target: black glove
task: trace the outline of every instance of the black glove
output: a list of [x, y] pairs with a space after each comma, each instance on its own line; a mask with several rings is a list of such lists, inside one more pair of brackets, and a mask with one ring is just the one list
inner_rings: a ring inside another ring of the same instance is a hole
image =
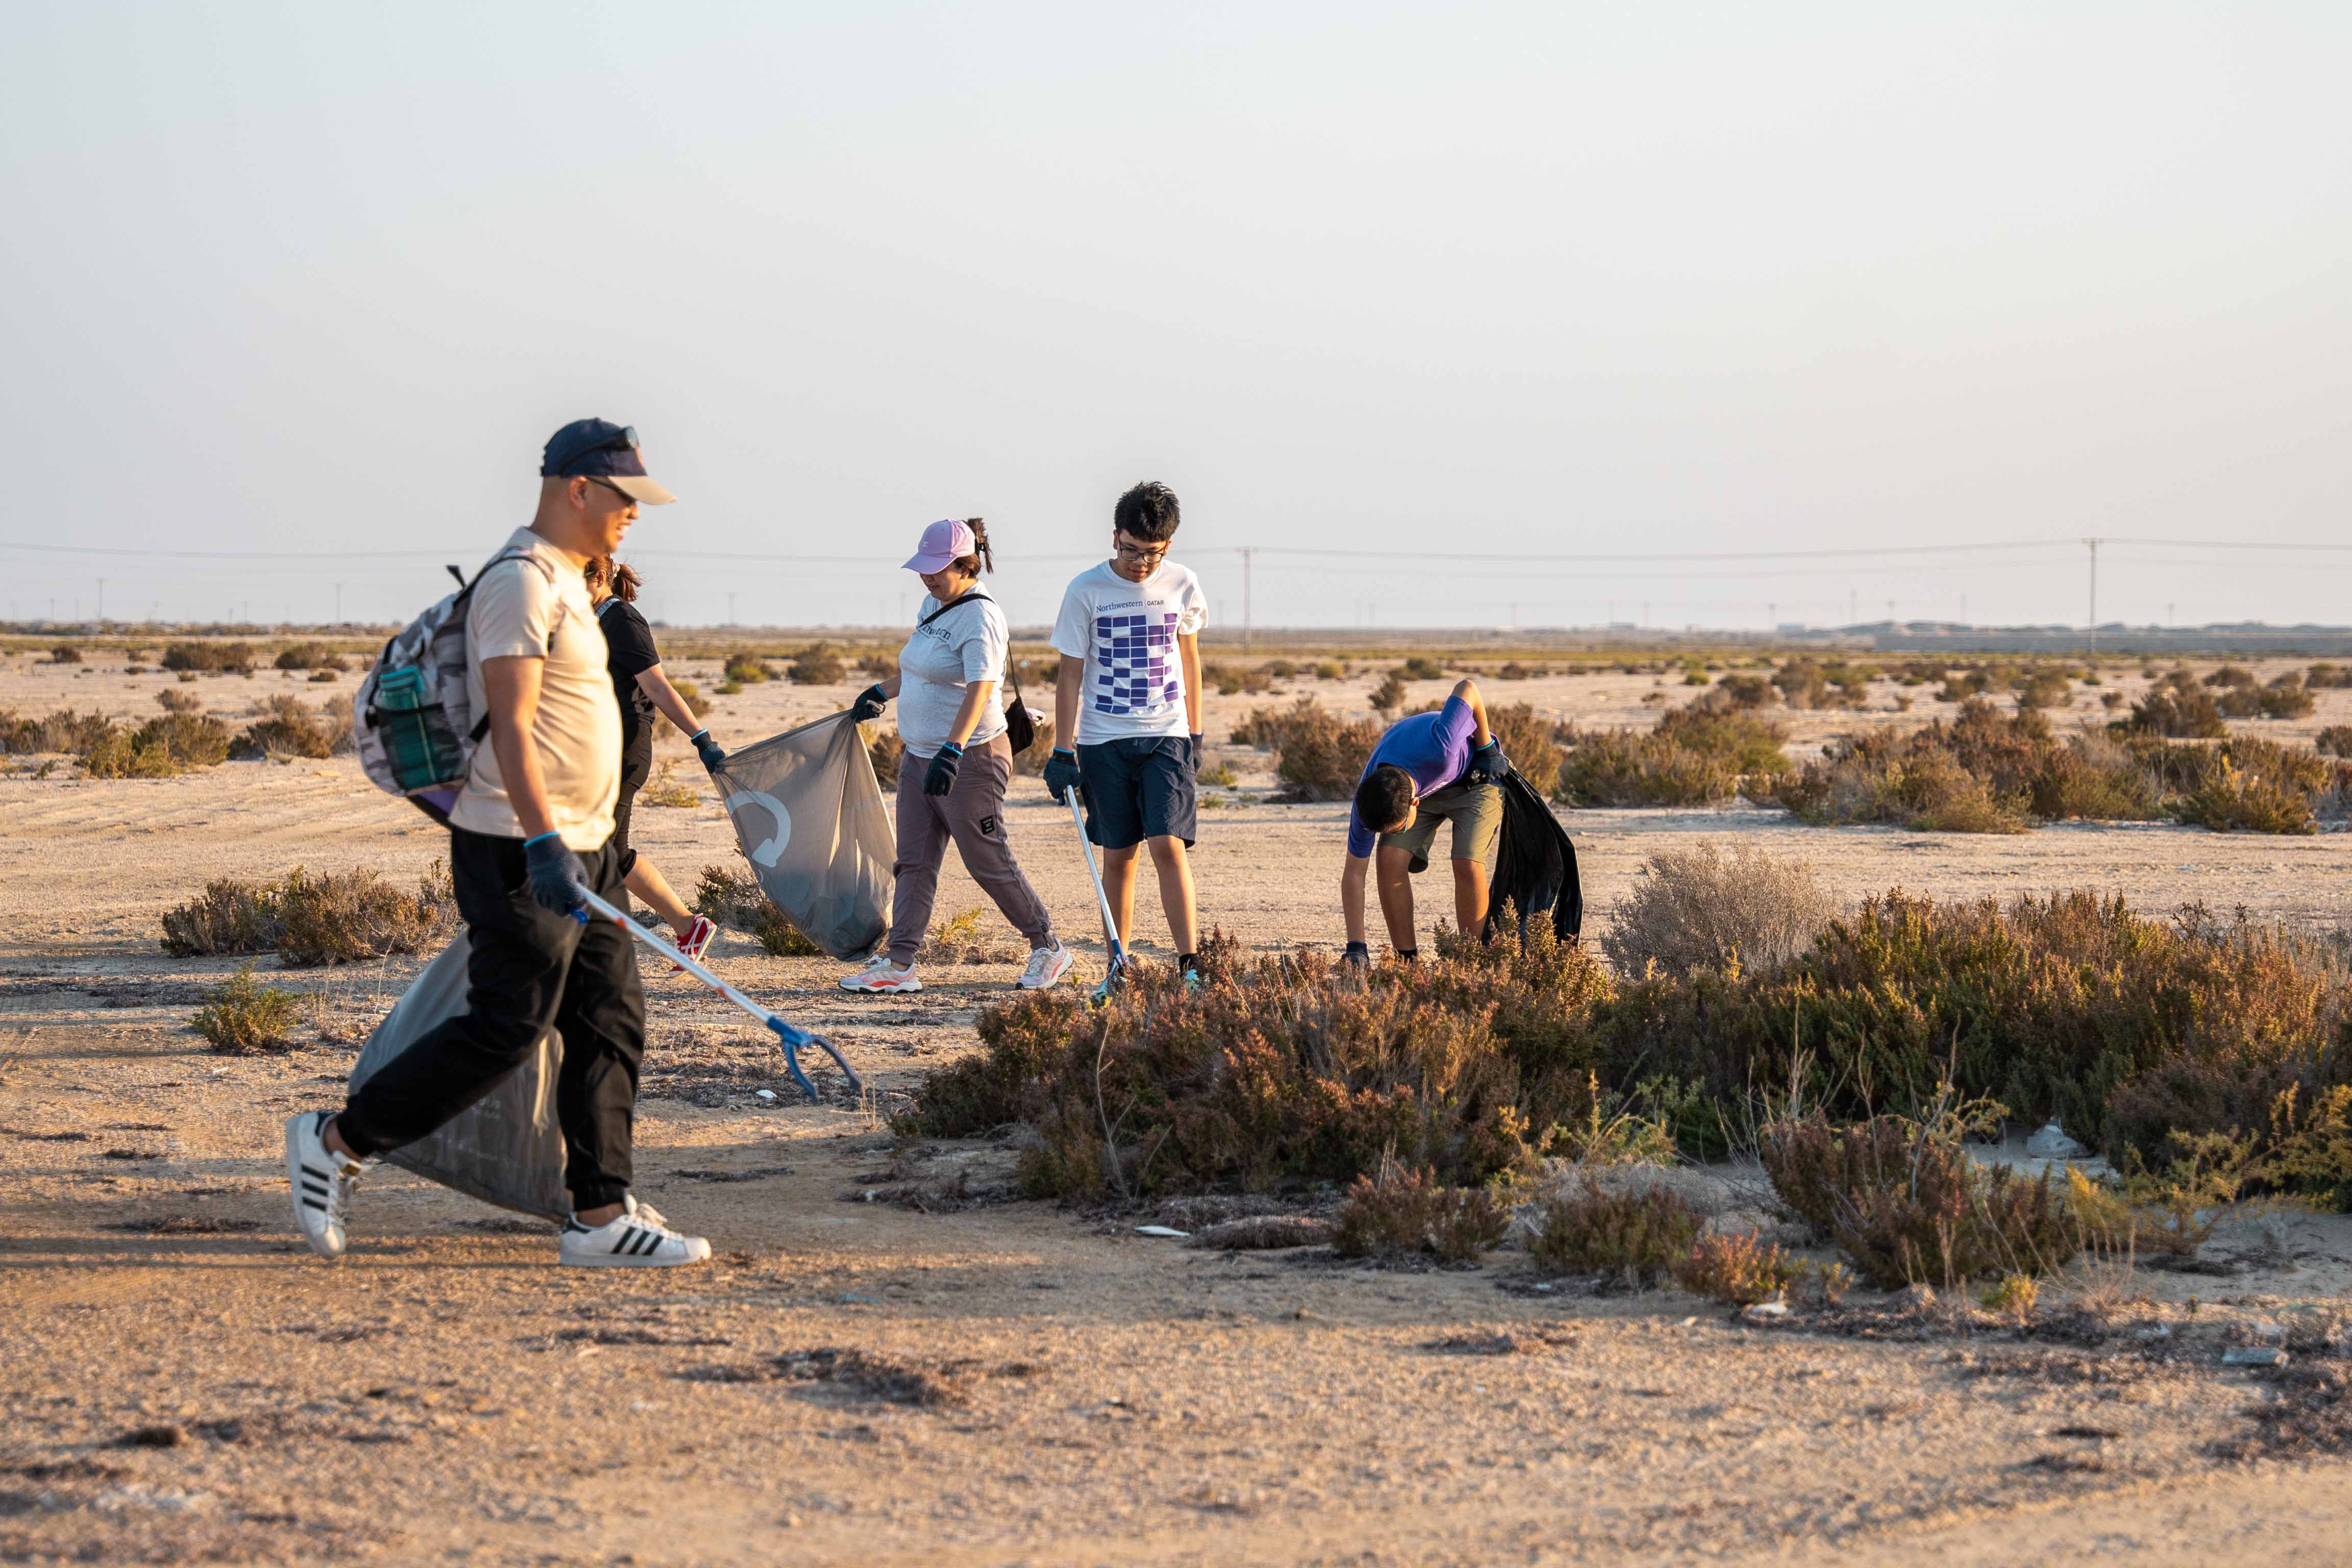
[[551, 913], [586, 920], [584, 868], [577, 856], [562, 840], [557, 834], [551, 832], [524, 841], [528, 884], [533, 900]]
[[1343, 955], [1343, 963], [1349, 967], [1360, 970], [1369, 968], [1370, 962], [1369, 947], [1365, 942], [1351, 941], [1347, 942]]
[[951, 742], [942, 744], [930, 761], [925, 776], [924, 794], [928, 796], [944, 796], [950, 794], [955, 782], [963, 748]]
[[1465, 779], [1474, 784], [1497, 784], [1510, 773], [1511, 765], [1496, 737], [1490, 740], [1486, 745], [1475, 748], [1471, 753], [1465, 774]]
[[1044, 780], [1050, 797], [1058, 803], [1074, 798], [1080, 784], [1080, 772], [1074, 750], [1056, 748], [1051, 754], [1044, 771]]
[[852, 723], [864, 723], [878, 718], [889, 700], [878, 681], [859, 694], [849, 711]]
[[694, 745], [706, 770], [713, 770], [726, 761], [728, 752], [712, 739], [707, 727], [689, 737], [690, 743]]
[[1192, 733], [1188, 737], [1191, 772], [1196, 783], [1200, 772], [1205, 735], [1200, 733]]

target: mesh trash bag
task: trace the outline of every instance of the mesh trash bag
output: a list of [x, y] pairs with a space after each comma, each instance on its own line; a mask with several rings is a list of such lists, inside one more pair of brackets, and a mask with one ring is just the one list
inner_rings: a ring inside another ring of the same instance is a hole
[[861, 734], [845, 711], [735, 751], [712, 773], [742, 848], [767, 898], [810, 940], [835, 959], [854, 960], [869, 954], [888, 932], [896, 841]]
[[[480, 1100], [423, 1139], [383, 1153], [385, 1162], [492, 1205], [562, 1222], [570, 1214], [564, 1143], [556, 1116], [555, 1088], [561, 1063], [561, 1038], [552, 1029], [543, 1033], [531, 1055]], [[463, 931], [424, 969], [370, 1037], [352, 1073], [350, 1086], [353, 1091], [439, 1022], [467, 1011], [468, 940]]]

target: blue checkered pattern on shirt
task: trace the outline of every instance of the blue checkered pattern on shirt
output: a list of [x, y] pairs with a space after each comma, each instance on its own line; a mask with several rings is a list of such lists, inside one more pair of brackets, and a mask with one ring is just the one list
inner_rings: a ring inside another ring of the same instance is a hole
[[1171, 611], [1099, 616], [1095, 622], [1096, 676], [1093, 700], [1097, 711], [1108, 714], [1150, 716], [1182, 697], [1182, 687], [1175, 658], [1177, 614]]

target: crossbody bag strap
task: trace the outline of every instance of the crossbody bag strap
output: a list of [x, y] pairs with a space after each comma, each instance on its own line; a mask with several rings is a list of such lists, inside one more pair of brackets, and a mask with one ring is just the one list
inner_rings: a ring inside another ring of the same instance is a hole
[[[952, 609], [974, 600], [992, 600], [993, 596], [975, 588], [941, 605], [919, 622], [917, 630], [922, 629]], [[1005, 669], [1011, 698], [1016, 702], [1022, 700], [1017, 675], [1017, 661], [1012, 653], [1008, 626], [1008, 644], [1005, 659]]]

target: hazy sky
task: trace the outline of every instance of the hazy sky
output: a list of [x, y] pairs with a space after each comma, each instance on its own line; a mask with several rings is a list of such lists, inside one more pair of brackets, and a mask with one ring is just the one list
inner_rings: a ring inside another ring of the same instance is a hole
[[[999, 592], [1017, 621], [1045, 619], [1067, 577], [1100, 552], [1117, 491], [1143, 477], [1173, 484], [1218, 622], [1240, 620], [1240, 546], [1255, 545], [1255, 619], [1268, 625], [1695, 623], [1928, 616], [2080, 622], [2086, 611], [2080, 545], [1929, 558], [1540, 563], [1467, 557], [1736, 552], [2121, 537], [2352, 543], [2352, 147], [2343, 107], [2352, 5], [148, 5], [9, 0], [0, 60], [0, 401], [8, 439], [0, 607], [110, 616], [327, 617], [405, 617], [529, 516], [538, 447], [556, 424], [590, 412], [635, 424], [680, 505], [648, 512], [631, 537], [655, 616], [682, 621], [895, 622], [913, 580], [896, 567], [931, 517], [983, 513], [1003, 546]], [[2101, 617], [2352, 621], [2352, 554], [2242, 556], [2113, 544], [2103, 552]], [[164, 559], [163, 551], [310, 552], [310, 560]]]

